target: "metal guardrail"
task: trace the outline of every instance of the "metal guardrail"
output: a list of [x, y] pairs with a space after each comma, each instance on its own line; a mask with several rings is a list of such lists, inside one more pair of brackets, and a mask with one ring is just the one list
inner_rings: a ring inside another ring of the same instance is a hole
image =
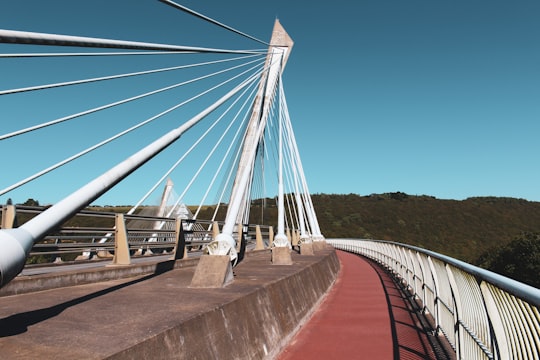
[[[117, 213], [100, 211], [84, 210], [79, 212], [61, 227], [34, 244], [30, 253], [30, 260], [36, 260], [38, 256], [40, 262], [51, 262], [63, 260], [86, 260], [90, 258], [110, 258], [115, 251], [116, 239], [116, 234], [115, 230]], [[167, 253], [173, 251], [178, 237], [175, 218], [159, 217], [133, 214], [123, 216], [126, 229], [128, 246], [131, 256], [137, 256]], [[214, 222], [207, 220], [195, 220], [187, 219], [182, 221], [183, 233], [185, 240], [185, 246], [188, 252], [203, 250], [213, 240], [212, 226]], [[16, 205], [15, 210], [16, 217], [10, 225], [16, 227], [44, 210], [44, 207], [24, 206]], [[246, 241], [246, 246], [251, 246], [255, 242], [256, 234], [256, 225], [249, 224], [243, 226], [242, 232]], [[269, 239], [271, 230], [269, 226], [260, 226], [261, 236], [265, 239]], [[90, 227], [77, 225], [89, 223], [87, 221], [80, 221], [80, 217], [90, 217], [98, 225]], [[6, 207], [0, 207], [2, 214], [7, 212]], [[233, 235], [238, 239], [238, 230]]]
[[540, 289], [538, 289], [447, 256], [412, 246], [392, 242], [358, 239], [327, 239], [328, 243], [338, 249], [362, 255], [378, 262], [398, 277], [423, 308], [423, 312], [432, 316], [438, 333], [444, 335], [455, 351], [457, 359], [521, 359], [525, 360], [540, 359]]

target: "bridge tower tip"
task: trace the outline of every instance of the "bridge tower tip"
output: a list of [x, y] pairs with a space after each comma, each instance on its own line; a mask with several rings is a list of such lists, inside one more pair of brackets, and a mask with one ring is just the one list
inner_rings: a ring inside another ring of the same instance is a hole
[[275, 47], [286, 48], [287, 50], [284, 57], [283, 62], [283, 67], [284, 67], [294, 44], [294, 42], [282, 25], [276, 17], [274, 24], [274, 26], [270, 43], [270, 47]]

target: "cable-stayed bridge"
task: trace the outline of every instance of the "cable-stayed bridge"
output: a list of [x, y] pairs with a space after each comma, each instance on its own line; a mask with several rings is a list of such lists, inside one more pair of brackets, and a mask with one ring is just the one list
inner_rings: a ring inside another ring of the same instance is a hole
[[[191, 260], [195, 268], [183, 285], [185, 292], [205, 291], [205, 296], [241, 283], [258, 271], [251, 267], [263, 264], [276, 274], [270, 283], [283, 279], [288, 267], [304, 277], [306, 287], [322, 281], [311, 302], [289, 318], [291, 323], [303, 321], [336, 278], [339, 267], [335, 252], [327, 248], [311, 199], [285, 95], [286, 86], [282, 76], [294, 42], [277, 20], [269, 41], [261, 40], [174, 2], [165, 0], [155, 6], [165, 6], [182, 16], [191, 16], [249, 41], [257, 47], [191, 46], [168, 43], [4, 29], [0, 32], [6, 86], [0, 89], [3, 119], [0, 137], [4, 166], [0, 194], [3, 203], [0, 236], [0, 265], [1, 285], [19, 295], [35, 284], [45, 289], [43, 278], [61, 284], [90, 282], [82, 277], [110, 280], [104, 270], [69, 270], [69, 275], [45, 275], [40, 281], [24, 281], [27, 259], [45, 255], [52, 260], [79, 259], [72, 262], [97, 267], [90, 259], [105, 259], [126, 277], [161, 274]], [[539, 348], [538, 290], [423, 250], [368, 241], [327, 240], [337, 248], [374, 259], [394, 275], [413, 308], [426, 321], [422, 328], [430, 337], [431, 356], [470, 358], [538, 358]], [[219, 358], [274, 356], [294, 329], [279, 323], [284, 328], [267, 337], [263, 345], [254, 340], [238, 353], [220, 354]], [[76, 305], [127, 286], [117, 284], [60, 304], [59, 313]], [[31, 333], [17, 328], [26, 316], [5, 316], [4, 338]], [[113, 198], [121, 198], [131, 205], [122, 213], [114, 214], [93, 209], [92, 204], [109, 204]], [[39, 207], [11, 205], [12, 199], [45, 199], [51, 206]], [[100, 219], [99, 226], [81, 226], [78, 218]], [[163, 255], [148, 266], [149, 253]], [[325, 275], [310, 273], [310, 268], [325, 269]], [[113, 356], [114, 350], [97, 353], [97, 357]], [[400, 348], [397, 332], [394, 327], [394, 348]], [[310, 290], [297, 289], [300, 300]], [[129, 357], [132, 353], [124, 348], [119, 356]], [[213, 352], [220, 349], [218, 340], [214, 340]], [[38, 317], [37, 324], [51, 317]], [[282, 289], [296, 289], [290, 283]], [[261, 334], [269, 330], [260, 325]]]

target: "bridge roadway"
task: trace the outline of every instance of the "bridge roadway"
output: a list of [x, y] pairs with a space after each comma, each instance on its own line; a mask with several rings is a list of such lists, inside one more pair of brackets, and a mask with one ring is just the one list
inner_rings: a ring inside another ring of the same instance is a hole
[[196, 289], [189, 286], [195, 268], [192, 263], [172, 270], [172, 261], [162, 261], [152, 274], [47, 290], [38, 292], [0, 297], [0, 358], [5, 359], [101, 359], [105, 358], [124, 359], [142, 358], [149, 359], [254, 359], [258, 358], [301, 359], [306, 358], [433, 359], [437, 350], [432, 339], [428, 337], [414, 311], [396, 284], [384, 271], [358, 256], [327, 248], [308, 257], [293, 253], [294, 264], [290, 266], [271, 265], [269, 250], [248, 253], [245, 260], [236, 267], [234, 282], [223, 289]]
[[375, 263], [351, 253], [337, 251], [342, 268], [335, 284], [309, 321], [300, 330], [279, 356], [277, 360], [316, 359], [404, 359], [410, 360], [445, 359], [451, 358], [444, 349], [441, 339], [430, 334], [426, 329], [426, 322], [418, 313], [414, 305], [393, 278]]

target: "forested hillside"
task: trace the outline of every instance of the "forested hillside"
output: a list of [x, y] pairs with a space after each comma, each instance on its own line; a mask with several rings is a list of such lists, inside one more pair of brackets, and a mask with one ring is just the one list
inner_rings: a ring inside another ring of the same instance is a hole
[[322, 233], [328, 238], [341, 237], [368, 238], [401, 242], [429, 249], [469, 262], [475, 263], [481, 255], [489, 249], [507, 244], [523, 233], [540, 233], [540, 202], [532, 202], [520, 199], [488, 197], [476, 197], [460, 201], [454, 200], [443, 200], [428, 196], [413, 196], [398, 192], [365, 196], [353, 195], [332, 195], [318, 194], [312, 196]]

